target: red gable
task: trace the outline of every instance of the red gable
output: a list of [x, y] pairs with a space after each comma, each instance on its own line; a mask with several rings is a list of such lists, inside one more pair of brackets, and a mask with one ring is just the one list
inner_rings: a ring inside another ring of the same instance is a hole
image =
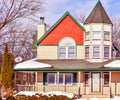
[[45, 45], [43, 44], [47, 45], [46, 44], [50, 45], [49, 44], [53, 45], [57, 45], [62, 38], [65, 37], [72, 37], [76, 42], [76, 44], [83, 44], [84, 34], [84, 29], [71, 15], [67, 12], [68, 13], [64, 15], [60, 20], [60, 22], [56, 23], [49, 32], [49, 30], [48, 29], [48, 33], [43, 37], [41, 41], [38, 42], [38, 44]]

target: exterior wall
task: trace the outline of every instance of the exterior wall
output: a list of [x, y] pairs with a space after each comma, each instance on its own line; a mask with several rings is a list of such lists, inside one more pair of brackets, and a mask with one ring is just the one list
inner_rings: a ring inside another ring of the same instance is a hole
[[[37, 49], [37, 59], [58, 59], [58, 46], [38, 46]], [[78, 45], [76, 48], [76, 59], [84, 59], [84, 46], [82, 45]]]
[[120, 71], [116, 71], [118, 72], [111, 72], [111, 93], [114, 95], [120, 95], [120, 80], [119, 75], [120, 77]]
[[83, 45], [81, 46], [78, 45], [77, 48], [76, 52], [77, 50], [77, 57], [75, 58], [80, 59], [84, 59], [84, 52], [85, 54], [84, 50], [84, 46]]
[[58, 51], [57, 53], [58, 49], [58, 46], [38, 46], [37, 49], [37, 59], [57, 59], [57, 55]]
[[[91, 62], [101, 62], [106, 61], [110, 59], [111, 59], [111, 45], [112, 47], [111, 39], [112, 25], [108, 24], [102, 24], [104, 23], [96, 24], [98, 23], [93, 23], [91, 24], [86, 24], [85, 27], [87, 32], [89, 32], [89, 40], [85, 40], [85, 39], [84, 37], [85, 43], [84, 41], [84, 46], [88, 46], [86, 45], [90, 46], [90, 51], [89, 49], [90, 54], [89, 55], [89, 59], [85, 59]], [[93, 59], [93, 45], [99, 45], [100, 47], [100, 52], [99, 50], [100, 54], [100, 57], [95, 59], [94, 57]], [[109, 57], [108, 58], [104, 58], [104, 46], [109, 46]], [[100, 39], [93, 39], [93, 33], [92, 32], [94, 31], [100, 31]], [[107, 32], [109, 32], [110, 36], [109, 34], [110, 39], [108, 40], [104, 40], [104, 34], [105, 30]]]

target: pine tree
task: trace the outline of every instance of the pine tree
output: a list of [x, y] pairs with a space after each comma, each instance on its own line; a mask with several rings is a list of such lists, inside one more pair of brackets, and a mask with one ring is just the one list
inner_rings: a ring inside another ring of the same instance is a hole
[[6, 94], [8, 89], [11, 90], [11, 87], [13, 87], [14, 80], [13, 77], [14, 73], [13, 66], [13, 57], [11, 53], [9, 53], [8, 48], [8, 44], [7, 46], [6, 44], [5, 49], [2, 60], [1, 73], [1, 78], [2, 90], [4, 93], [5, 94]]

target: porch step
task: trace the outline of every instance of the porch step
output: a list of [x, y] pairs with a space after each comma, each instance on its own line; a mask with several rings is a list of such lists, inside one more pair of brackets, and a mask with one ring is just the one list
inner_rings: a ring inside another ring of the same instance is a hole
[[99, 98], [109, 98], [109, 95], [108, 94], [104, 95], [100, 94], [89, 94], [85, 95], [82, 95], [81, 99], [82, 98], [96, 98], [94, 97]]

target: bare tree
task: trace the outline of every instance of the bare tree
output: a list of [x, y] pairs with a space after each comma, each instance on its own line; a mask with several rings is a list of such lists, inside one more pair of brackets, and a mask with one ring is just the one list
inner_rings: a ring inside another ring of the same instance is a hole
[[79, 12], [75, 14], [75, 17], [79, 22], [83, 24], [86, 18], [86, 14], [83, 12], [79, 11]]
[[10, 49], [13, 53], [15, 57], [17, 56], [21, 56], [26, 59], [32, 58], [33, 56], [32, 51], [31, 53], [31, 48], [33, 44], [32, 43], [33, 39], [33, 35], [36, 33], [36, 29], [39, 18], [39, 14], [44, 10], [44, 6], [43, 8], [44, 3], [43, 0], [0, 0], [0, 49], [0, 57], [3, 53], [4, 44], [8, 44]]
[[113, 42], [117, 42], [117, 40], [120, 44], [120, 17], [118, 16], [111, 16], [112, 24], [113, 22], [113, 27], [112, 38]]

